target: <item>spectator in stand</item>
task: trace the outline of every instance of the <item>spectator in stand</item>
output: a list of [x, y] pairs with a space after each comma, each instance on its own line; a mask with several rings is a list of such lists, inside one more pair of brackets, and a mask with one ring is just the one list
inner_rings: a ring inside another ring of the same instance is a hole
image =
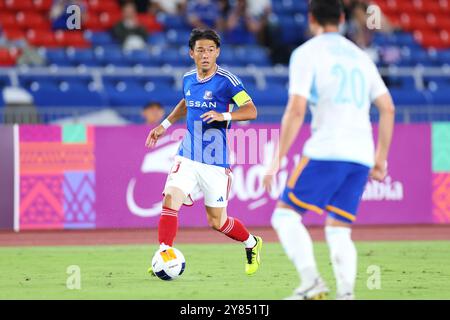
[[164, 108], [162, 106], [159, 102], [151, 102], [149, 103], [143, 107], [142, 113], [142, 117], [144, 118], [146, 124], [159, 124], [163, 118], [165, 114]]
[[164, 13], [170, 15], [184, 15], [185, 13], [187, 2], [186, 0], [151, 0], [150, 8], [150, 12], [154, 14], [160, 13]]
[[221, 16], [223, 17], [227, 17], [230, 12], [231, 8], [231, 6], [229, 0], [218, 0], [219, 10]]
[[221, 16], [220, 7], [217, 1], [213, 0], [189, 0], [187, 7], [187, 12], [188, 22], [192, 28], [197, 28], [201, 29], [212, 28], [219, 32], [224, 30], [224, 20]]
[[112, 34], [122, 45], [123, 49], [128, 50], [142, 49], [145, 47], [148, 34], [145, 28], [139, 23], [136, 8], [134, 2], [126, 2], [122, 8], [122, 20], [115, 25], [112, 30]]
[[240, 44], [253, 43], [255, 39], [255, 34], [260, 33], [262, 25], [259, 20], [250, 15], [247, 4], [247, 0], [236, 0], [235, 4], [231, 10], [227, 18], [225, 26], [225, 37], [227, 42], [233, 44]]
[[49, 16], [51, 21], [52, 29], [54, 30], [67, 29], [67, 19], [72, 15], [67, 12], [67, 8], [71, 5], [76, 5], [80, 7], [82, 16], [80, 21], [84, 21], [86, 17], [85, 16], [87, 11], [86, 8], [87, 8], [86, 1], [82, 0], [58, 0], [54, 1], [50, 10]]
[[392, 26], [384, 15], [382, 15], [380, 29], [369, 29], [367, 26], [367, 12], [368, 4], [364, 1], [354, 1], [351, 3], [350, 18], [346, 22], [344, 28], [344, 32], [346, 36], [362, 49], [366, 51], [376, 63], [379, 59], [377, 50], [372, 45], [373, 37], [375, 32], [381, 32], [390, 33], [394, 31]]
[[147, 13], [149, 9], [151, 4], [151, 0], [119, 0], [119, 4], [122, 8], [126, 3], [131, 2], [133, 2], [138, 13]]

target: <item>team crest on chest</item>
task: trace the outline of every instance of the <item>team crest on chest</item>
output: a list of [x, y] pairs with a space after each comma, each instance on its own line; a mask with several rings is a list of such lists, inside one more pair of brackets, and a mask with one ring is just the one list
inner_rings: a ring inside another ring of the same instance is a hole
[[212, 100], [213, 96], [213, 95], [212, 91], [207, 91], [209, 90], [205, 91], [203, 99], [206, 100]]

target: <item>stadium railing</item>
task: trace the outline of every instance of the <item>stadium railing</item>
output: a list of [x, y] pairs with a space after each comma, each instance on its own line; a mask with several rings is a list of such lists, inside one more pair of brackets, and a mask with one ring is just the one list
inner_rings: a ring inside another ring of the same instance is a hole
[[[166, 76], [173, 77], [174, 90], [179, 90], [182, 85], [182, 75], [192, 68], [178, 67], [106, 67], [102, 68], [92, 67], [29, 67], [23, 66], [11, 68], [0, 68], [0, 76], [7, 76], [12, 86], [20, 86], [19, 76], [28, 76], [62, 77], [67, 76], [88, 76], [92, 78], [98, 91], [104, 90], [104, 77], [119, 76], [127, 77], [140, 76]], [[11, 111], [6, 108], [0, 108], [0, 123], [7, 123], [15, 122], [24, 123], [50, 123], [63, 118], [71, 118], [75, 122], [83, 115], [104, 109], [97, 106], [83, 106], [82, 108], [66, 106], [60, 108], [56, 107], [37, 106], [37, 117], [30, 118], [29, 112], [17, 110]], [[437, 106], [426, 106], [419, 104], [403, 105], [397, 109], [397, 122], [405, 123], [427, 121], [450, 121], [450, 106], [443, 105]], [[420, 90], [425, 88], [424, 78], [429, 77], [450, 77], [450, 66], [436, 67], [427, 67], [418, 66], [414, 67], [394, 67], [380, 68], [380, 73], [385, 77], [408, 76], [414, 78], [415, 88]], [[229, 68], [229, 70], [241, 77], [253, 77], [257, 88], [262, 89], [270, 88], [270, 84], [267, 79], [271, 77], [288, 77], [288, 68], [284, 66], [264, 67], [248, 66], [239, 68]], [[266, 122], [280, 121], [285, 105], [267, 106], [259, 109], [259, 121]], [[140, 115], [142, 104], [137, 106], [117, 107], [113, 108], [119, 115], [131, 122], [138, 123], [143, 122]], [[372, 119], [376, 121], [377, 115], [376, 110], [372, 110]]]

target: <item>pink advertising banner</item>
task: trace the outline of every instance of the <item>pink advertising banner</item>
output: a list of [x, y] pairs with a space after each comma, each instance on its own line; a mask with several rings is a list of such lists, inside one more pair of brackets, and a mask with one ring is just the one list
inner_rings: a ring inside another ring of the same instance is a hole
[[[95, 127], [95, 134], [96, 228], [116, 228], [157, 227], [161, 206], [163, 188], [179, 144], [177, 140], [172, 138], [170, 133], [178, 132], [182, 126], [172, 126], [169, 132], [153, 150], [143, 147], [149, 127], [141, 126], [129, 126], [125, 127]], [[389, 175], [383, 183], [368, 181], [357, 219], [356, 224], [406, 224], [433, 223], [431, 211], [432, 205], [432, 180], [430, 134], [430, 125], [396, 125], [389, 162]], [[279, 194], [282, 190], [290, 173], [299, 160], [303, 144], [309, 135], [309, 125], [303, 128], [290, 153], [281, 165], [281, 169], [276, 178], [273, 193], [267, 194], [260, 183], [265, 170], [264, 164], [271, 156], [279, 125], [273, 124], [259, 124], [238, 127], [234, 133], [241, 141], [238, 148], [247, 150], [244, 161], [238, 161], [232, 168], [234, 177], [228, 209], [229, 215], [239, 218], [249, 226], [269, 226], [272, 212]], [[194, 195], [195, 204], [191, 207], [183, 207], [180, 212], [179, 226], [190, 227], [198, 227], [207, 226], [206, 214], [204, 208], [202, 194]], [[305, 217], [306, 225], [322, 224], [326, 218], [309, 212]], [[235, 156], [236, 160], [243, 160], [240, 154]]]

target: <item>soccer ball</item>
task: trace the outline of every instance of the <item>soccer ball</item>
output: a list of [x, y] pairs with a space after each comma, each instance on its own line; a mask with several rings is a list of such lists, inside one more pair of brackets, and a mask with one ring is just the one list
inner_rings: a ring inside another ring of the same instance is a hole
[[163, 280], [172, 280], [182, 275], [184, 271], [185, 267], [185, 259], [183, 254], [178, 249], [171, 247], [158, 250], [153, 257], [152, 262], [152, 269], [154, 274], [159, 278]]

